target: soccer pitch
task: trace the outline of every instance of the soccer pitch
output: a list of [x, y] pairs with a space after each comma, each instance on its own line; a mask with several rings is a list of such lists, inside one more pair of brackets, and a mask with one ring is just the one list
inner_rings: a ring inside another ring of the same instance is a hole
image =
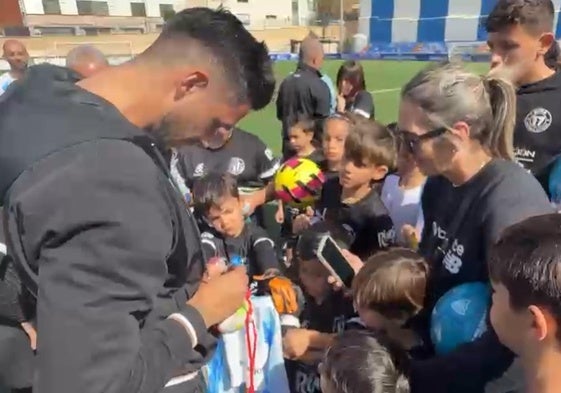
[[[376, 119], [384, 123], [396, 122], [400, 88], [417, 72], [429, 63], [424, 62], [410, 61], [382, 61], [366, 60], [361, 62], [364, 68], [367, 86], [368, 90], [373, 93], [376, 110]], [[281, 126], [276, 117], [275, 103], [273, 102], [261, 111], [252, 113], [240, 122], [240, 127], [255, 134], [259, 135], [266, 144], [277, 153], [280, 151], [280, 134]], [[296, 63], [291, 61], [275, 62], [275, 71], [278, 84], [291, 72], [295, 69]], [[323, 71], [330, 75], [334, 82], [337, 71], [342, 61], [334, 60], [329, 60], [324, 63]], [[485, 73], [488, 69], [488, 63], [468, 63], [467, 67], [477, 73]]]

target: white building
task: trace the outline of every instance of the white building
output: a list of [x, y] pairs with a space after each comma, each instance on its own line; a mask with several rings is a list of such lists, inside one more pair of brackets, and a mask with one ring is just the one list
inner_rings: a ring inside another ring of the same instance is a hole
[[247, 27], [256, 29], [297, 25], [307, 25], [312, 16], [313, 4], [313, 0], [178, 0], [175, 7], [180, 8], [195, 7], [199, 6], [213, 8], [223, 7], [229, 10], [239, 18]]

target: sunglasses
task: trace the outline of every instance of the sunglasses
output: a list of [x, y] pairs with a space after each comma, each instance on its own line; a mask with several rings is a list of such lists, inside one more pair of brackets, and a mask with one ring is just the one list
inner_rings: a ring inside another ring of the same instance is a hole
[[409, 131], [400, 129], [398, 127], [396, 134], [398, 143], [398, 147], [402, 147], [406, 148], [409, 153], [414, 154], [418, 153], [421, 145], [424, 142], [432, 139], [437, 138], [445, 134], [449, 129], [445, 127], [440, 127], [427, 132], [425, 134], [419, 135]]

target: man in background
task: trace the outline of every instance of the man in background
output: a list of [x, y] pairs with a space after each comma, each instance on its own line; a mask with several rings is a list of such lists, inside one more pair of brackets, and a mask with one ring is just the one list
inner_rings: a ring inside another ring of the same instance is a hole
[[66, 67], [72, 69], [84, 78], [86, 78], [100, 71], [109, 66], [107, 59], [101, 51], [92, 45], [81, 45], [74, 48], [67, 54], [66, 61]]
[[301, 56], [296, 71], [285, 78], [280, 86], [276, 103], [277, 109], [277, 117], [282, 123], [282, 143], [283, 155], [285, 159], [293, 155], [289, 146], [288, 135], [289, 128], [297, 121], [303, 118], [309, 118], [319, 120], [327, 118], [331, 112], [331, 94], [327, 85], [322, 79], [321, 69], [324, 59], [323, 46], [317, 37], [310, 35], [301, 42]]
[[10, 84], [16, 80], [20, 79], [24, 74], [28, 66], [29, 56], [26, 48], [23, 43], [17, 40], [10, 39], [10, 40], [5, 41], [2, 47], [3, 51], [3, 59], [9, 63], [10, 70], [0, 76], [0, 96], [4, 93]]

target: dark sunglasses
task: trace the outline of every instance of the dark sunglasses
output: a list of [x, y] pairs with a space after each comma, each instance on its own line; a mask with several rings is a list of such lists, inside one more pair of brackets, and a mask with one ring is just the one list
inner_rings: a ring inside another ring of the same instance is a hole
[[449, 130], [445, 127], [440, 127], [427, 132], [425, 134], [419, 135], [406, 130], [404, 130], [397, 128], [396, 133], [398, 144], [398, 148], [402, 146], [408, 150], [412, 155], [418, 152], [421, 144], [425, 141], [439, 137], [446, 133]]

